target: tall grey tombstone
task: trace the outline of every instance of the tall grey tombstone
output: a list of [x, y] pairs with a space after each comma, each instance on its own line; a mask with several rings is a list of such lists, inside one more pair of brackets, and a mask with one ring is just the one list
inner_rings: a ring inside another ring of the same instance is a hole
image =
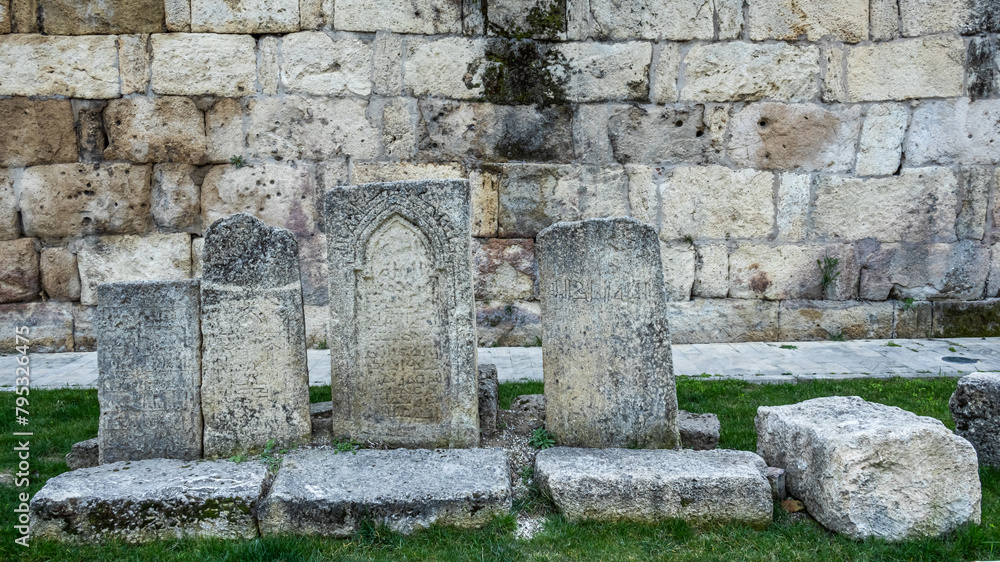
[[259, 450], [272, 438], [281, 446], [308, 439], [311, 434], [304, 313], [296, 239], [289, 230], [270, 227], [251, 215], [241, 213], [216, 221], [206, 232], [204, 250], [204, 270], [201, 290], [202, 306], [203, 362], [202, 407], [204, 418], [204, 456], [229, 456], [237, 452]]
[[325, 207], [328, 246], [331, 370], [333, 410], [332, 435], [380, 440], [392, 447], [477, 447], [479, 436], [476, 343], [471, 266], [471, 213], [469, 184], [463, 180], [387, 182], [328, 190]]
[[621, 447], [666, 448], [678, 446], [677, 406], [658, 237], [653, 228], [629, 217], [558, 223], [538, 233], [535, 246], [540, 275], [543, 361], [547, 427], [561, 445], [581, 447]]
[[201, 373], [201, 337], [199, 327], [199, 284], [197, 280], [126, 282], [99, 285], [96, 323], [99, 373], [98, 396], [100, 407], [99, 430], [99, 463], [104, 464], [121, 461], [161, 458], [192, 460], [202, 456]]

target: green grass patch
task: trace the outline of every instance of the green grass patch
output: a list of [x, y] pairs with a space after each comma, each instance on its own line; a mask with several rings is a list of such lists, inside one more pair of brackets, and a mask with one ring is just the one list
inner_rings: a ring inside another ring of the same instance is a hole
[[[780, 508], [775, 510], [775, 521], [762, 531], [732, 524], [698, 529], [676, 520], [654, 525], [571, 523], [557, 515], [549, 516], [541, 533], [528, 542], [514, 539], [514, 514], [496, 519], [487, 529], [472, 531], [434, 528], [405, 537], [372, 523], [347, 540], [297, 537], [259, 539], [248, 541], [182, 540], [135, 546], [118, 543], [78, 546], [36, 541], [27, 549], [15, 545], [12, 517], [18, 489], [8, 483], [0, 484], [0, 506], [6, 519], [0, 529], [0, 559], [31, 561], [191, 561], [214, 560], [242, 561], [401, 560], [494, 560], [498, 561], [543, 560], [714, 560], [728, 562], [758, 560], [792, 561], [835, 560], [967, 560], [1000, 558], [1000, 534], [996, 526], [1000, 512], [1000, 471], [982, 468], [983, 500], [983, 525], [966, 527], [944, 538], [891, 544], [880, 541], [857, 542], [832, 534], [813, 522], [792, 520]], [[717, 413], [722, 424], [720, 447], [755, 450], [756, 442], [753, 420], [758, 406], [787, 404], [821, 396], [854, 395], [941, 419], [948, 427], [954, 427], [946, 404], [956, 385], [955, 378], [821, 381], [782, 385], [759, 385], [737, 381], [681, 379], [677, 383], [680, 408], [697, 413]], [[31, 392], [31, 484], [29, 490], [33, 495], [47, 479], [67, 470], [63, 458], [73, 443], [96, 436], [98, 413], [96, 390], [38, 390]], [[14, 421], [14, 393], [0, 394], [0, 417], [4, 430], [0, 437], [0, 470], [9, 475], [15, 462], [12, 432], [21, 429]], [[500, 402], [505, 408], [516, 395], [542, 393], [542, 383], [504, 383], [500, 387]], [[330, 400], [330, 388], [326, 386], [310, 388], [312, 401]]]

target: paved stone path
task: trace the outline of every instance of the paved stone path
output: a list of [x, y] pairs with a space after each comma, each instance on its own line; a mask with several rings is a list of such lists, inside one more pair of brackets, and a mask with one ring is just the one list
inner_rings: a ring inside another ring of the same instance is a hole
[[[940, 376], [959, 377], [975, 371], [1000, 371], [1000, 338], [953, 338], [922, 340], [865, 340], [842, 342], [751, 343], [674, 345], [673, 352], [675, 374], [687, 376], [707, 376], [711, 378], [734, 378], [763, 383], [792, 382], [803, 380], [877, 377], [888, 378], [896, 376], [916, 378]], [[33, 354], [29, 357], [33, 388], [95, 387], [97, 379], [96, 352], [83, 353]], [[542, 348], [479, 348], [479, 363], [496, 363], [500, 381], [542, 380]], [[329, 384], [329, 350], [310, 350], [308, 356], [310, 385]], [[0, 384], [4, 388], [12, 388], [17, 365], [17, 356], [0, 357]]]

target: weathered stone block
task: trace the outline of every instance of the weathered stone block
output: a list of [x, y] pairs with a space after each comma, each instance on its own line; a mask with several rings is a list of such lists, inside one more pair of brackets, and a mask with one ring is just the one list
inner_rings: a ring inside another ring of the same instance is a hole
[[995, 125], [1000, 118], [1000, 100], [983, 100], [972, 102], [966, 97], [956, 100], [930, 101], [923, 102], [915, 108], [905, 146], [907, 164], [918, 166], [924, 164], [1000, 164], [1000, 136]]
[[785, 43], [757, 44], [737, 41], [733, 42], [698, 45], [692, 48], [685, 57], [684, 85], [680, 94], [680, 100], [709, 101], [750, 101], [764, 99], [784, 101], [811, 100], [818, 95], [819, 49], [814, 46], [796, 46]]
[[779, 303], [772, 301], [737, 299], [695, 299], [690, 301], [666, 303], [670, 325], [672, 341], [676, 344], [741, 342], [752, 341], [778, 341], [778, 315]]
[[968, 44], [966, 56], [966, 90], [969, 97], [973, 100], [988, 98], [1000, 90], [1000, 56], [998, 56], [997, 43], [988, 36], [971, 37]]
[[459, 37], [448, 37], [435, 39], [416, 39], [407, 41], [407, 55], [403, 64], [404, 85], [410, 94], [416, 96], [438, 96], [459, 99], [475, 99], [483, 94], [483, 84], [482, 70], [487, 44], [484, 39], [470, 39]]
[[379, 131], [367, 118], [368, 101], [362, 99], [310, 98], [294, 96], [288, 96], [283, 98], [273, 97], [247, 101], [247, 142], [251, 155], [288, 159], [300, 158], [322, 160], [338, 156], [351, 156], [358, 159], [375, 159], [380, 153]]
[[360, 450], [353, 454], [338, 454], [331, 449], [300, 450], [287, 455], [270, 491], [260, 510], [259, 522], [262, 536], [290, 535], [348, 537], [360, 530], [363, 522], [374, 519], [377, 524], [384, 523], [397, 532], [409, 533], [435, 524], [464, 528], [481, 528], [497, 516], [509, 513], [512, 495], [505, 452], [498, 449], [442, 450]]
[[980, 301], [964, 302], [932, 302], [933, 307], [931, 337], [1000, 337], [1000, 299], [989, 299]]
[[475, 282], [475, 299], [482, 301], [493, 301], [508, 302], [520, 300], [531, 300], [537, 298], [537, 263], [534, 250], [534, 240], [530, 239], [476, 239], [473, 244], [473, 258], [476, 269]]
[[[827, 298], [833, 300], [844, 300], [857, 297], [859, 269], [852, 245], [829, 245], [807, 244], [777, 245], [742, 243], [729, 256], [729, 296], [735, 298], [760, 298], [771, 300]], [[822, 284], [823, 275], [822, 267], [818, 262], [827, 258], [839, 260], [833, 271], [839, 274], [825, 289]]]
[[663, 202], [661, 236], [669, 239], [738, 238], [764, 238], [772, 233], [774, 220], [774, 205], [773, 201], [774, 173], [749, 169], [734, 170], [721, 166], [684, 167], [674, 168], [660, 186], [660, 197]]
[[737, 522], [758, 527], [768, 526], [772, 518], [771, 490], [764, 473], [766, 466], [761, 458], [748, 451], [723, 450], [707, 451], [673, 450], [580, 449], [557, 447], [539, 452], [535, 460], [535, 479], [544, 493], [553, 500], [559, 510], [570, 520], [623, 521], [655, 521], [678, 519], [698, 524]]
[[975, 33], [973, 26], [974, 13], [977, 9], [977, 4], [983, 5], [991, 3], [965, 0], [899, 0], [899, 10], [902, 35], [906, 37], [912, 37], [958, 31]]
[[479, 422], [481, 434], [488, 435], [496, 433], [499, 407], [498, 402], [498, 376], [496, 366], [492, 364], [478, 365], [478, 388]]
[[195, 461], [156, 459], [133, 462], [122, 462], [67, 472], [50, 479], [31, 501], [31, 536], [41, 539], [78, 543], [103, 543], [112, 539], [136, 543], [158, 540], [188, 538], [251, 539], [258, 535], [253, 511], [263, 496], [268, 472], [263, 462]]
[[370, 105], [374, 111], [381, 114], [382, 143], [384, 148], [384, 156], [391, 158], [409, 159], [414, 156], [416, 149], [416, 125], [414, 116], [418, 114], [416, 100], [404, 98], [395, 98], [390, 100], [378, 100]]
[[1000, 430], [997, 426], [1000, 421], [1000, 373], [974, 373], [959, 379], [956, 391], [952, 395], [949, 402], [949, 408], [956, 425], [955, 433], [969, 441], [976, 450], [979, 464], [996, 467], [1000, 467]]
[[746, 106], [729, 120], [728, 152], [736, 166], [764, 169], [815, 171], [849, 171], [854, 165], [858, 134], [861, 128], [861, 108], [857, 106], [832, 110], [813, 104], [785, 104], [764, 102]]
[[[862, 128], [855, 172], [859, 175], [889, 175], [894, 173], [900, 168], [901, 152], [904, 137], [909, 121], [909, 112], [903, 104], [879, 104], [869, 108]], [[908, 162], [912, 156], [908, 149], [907, 154]]]
[[207, 149], [206, 157], [209, 162], [225, 163], [235, 156], [244, 156], [244, 149], [245, 137], [243, 131], [243, 111], [240, 100], [229, 98], [218, 99], [206, 112], [205, 126]]
[[[0, 320], [10, 326], [28, 326], [32, 353], [65, 352], [74, 351], [74, 336], [73, 331], [74, 319], [70, 303], [48, 301], [10, 304], [0, 304]], [[0, 342], [0, 351], [9, 354], [16, 353], [16, 338], [6, 338]]]
[[104, 160], [103, 155], [107, 145], [107, 140], [102, 113], [108, 102], [104, 100], [72, 100], [73, 111], [76, 116], [77, 143], [79, 147], [79, 162], [100, 162]]
[[729, 286], [729, 271], [728, 250], [725, 244], [696, 244], [695, 249], [695, 261], [694, 280], [692, 286], [692, 297], [705, 297], [724, 298], [728, 296]]
[[981, 491], [975, 452], [969, 442], [956, 436], [937, 419], [919, 416], [899, 408], [867, 402], [858, 397], [830, 397], [814, 399], [788, 406], [760, 407], [755, 421], [758, 438], [757, 451], [769, 465], [785, 469], [788, 492], [803, 501], [811, 516], [830, 530], [860, 540], [872, 537], [895, 540], [940, 536], [970, 522], [978, 524], [980, 520]]
[[957, 36], [944, 35], [917, 39], [888, 42], [850, 48], [846, 56], [846, 79], [849, 101], [874, 101], [934, 97], [956, 97], [962, 95], [964, 80], [963, 64], [965, 48], [963, 40]]
[[39, 262], [42, 289], [50, 299], [61, 301], [79, 301], [81, 292], [81, 284], [78, 269], [76, 255], [65, 248], [59, 247], [57, 248], [46, 248], [41, 251]]
[[671, 242], [660, 240], [660, 251], [663, 273], [665, 294], [668, 301], [685, 301], [690, 299], [695, 278], [696, 254], [692, 245], [688, 242]]
[[640, 163], [674, 161], [689, 163], [705, 162], [712, 138], [704, 119], [705, 108], [701, 105], [692, 106], [669, 106], [665, 107], [632, 105], [628, 106], [614, 106], [607, 122], [608, 138], [616, 161], [626, 163]]
[[530, 395], [518, 395], [511, 403], [509, 411], [517, 413], [532, 419], [545, 420], [545, 398], [544, 394], [532, 394]]
[[200, 223], [201, 201], [201, 185], [208, 170], [188, 164], [156, 164], [153, 169], [151, 197], [152, 203], [152, 214], [158, 230], [162, 232], [201, 232]]
[[160, 0], [111, 0], [99, 3], [87, 3], [70, 0], [37, 0], [38, 19], [40, 31], [48, 35], [95, 35], [141, 33], [157, 33], [165, 30], [165, 16], [164, 3]]
[[18, 207], [18, 198], [14, 188], [14, 179], [10, 169], [0, 168], [0, 240], [12, 240], [21, 236], [20, 221], [20, 217]]
[[989, 207], [989, 199], [993, 190], [994, 169], [990, 167], [964, 167], [959, 170], [959, 190], [960, 206], [956, 226], [956, 234], [959, 239], [983, 240], [987, 226]]
[[326, 193], [325, 210], [328, 245], [331, 363], [334, 408], [333, 435], [381, 440], [392, 446], [429, 446], [470, 447], [478, 444], [479, 432], [476, 393], [474, 306], [470, 261], [471, 217], [468, 181], [460, 180], [426, 180], [334, 188]]
[[776, 206], [777, 240], [802, 242], [806, 236], [806, 226], [810, 205], [812, 186], [812, 174], [781, 173], [779, 174]]
[[204, 452], [206, 456], [228, 456], [242, 451], [262, 449], [271, 438], [280, 447], [308, 439], [311, 435], [305, 331], [301, 282], [295, 237], [290, 231], [269, 227], [254, 217], [241, 213], [217, 221], [205, 232], [204, 269], [201, 287], [202, 373], [201, 405], [204, 418]]
[[540, 345], [542, 333], [540, 305], [536, 302], [515, 301], [510, 303], [483, 303], [477, 306], [476, 315], [478, 343], [479, 347], [536, 346]]
[[35, 240], [31, 238], [24, 238], [0, 243], [0, 303], [22, 302], [37, 299], [41, 289], [39, 271], [39, 256], [35, 246]]
[[65, 461], [70, 470], [76, 470], [82, 468], [89, 468], [99, 466], [99, 438], [93, 438], [76, 443], [72, 447], [70, 453], [67, 454]]
[[73, 319], [73, 334], [74, 350], [78, 352], [95, 352], [97, 347], [97, 340], [95, 330], [96, 306], [84, 306], [78, 303], [72, 303], [71, 308]]
[[340, 96], [349, 95], [368, 96], [372, 90], [372, 71], [371, 66], [373, 48], [371, 44], [356, 38], [334, 39], [322, 32], [302, 32], [288, 35], [282, 38], [282, 81], [287, 92], [327, 96]]
[[195, 164], [204, 164], [206, 159], [205, 117], [190, 98], [182, 97], [161, 97], [153, 99], [138, 97], [110, 101], [104, 111], [104, 122], [108, 133], [109, 145], [103, 154], [106, 160], [127, 160], [140, 163], [153, 162], [181, 162]]
[[299, 0], [241, 0], [237, 2], [222, 0], [191, 0], [191, 31], [201, 33], [261, 34], [266, 33], [285, 33], [298, 31], [300, 26]]
[[567, 100], [575, 102], [589, 102], [623, 100], [647, 100], [649, 96], [649, 68], [652, 58], [652, 47], [649, 42], [631, 42], [606, 44], [586, 42], [567, 43], [559, 46], [558, 50], [566, 60], [565, 74], [567, 79], [565, 90]]
[[556, 222], [601, 217], [623, 216], [627, 214], [627, 202], [624, 194], [626, 178], [623, 168], [571, 165], [513, 164], [503, 166], [499, 188], [499, 233], [501, 237], [533, 237], [540, 231]]
[[0, 136], [0, 166], [18, 167], [52, 163], [75, 162], [77, 158], [77, 148], [72, 109], [69, 101], [63, 100], [35, 101], [21, 97], [0, 100], [0, 128], [6, 132]]
[[200, 301], [198, 281], [161, 281], [102, 284], [98, 289], [97, 334], [98, 344], [99, 456], [100, 464], [161, 458], [195, 460], [202, 456], [201, 367]]
[[908, 301], [893, 300], [895, 318], [894, 323], [894, 337], [913, 339], [931, 338], [932, 329], [932, 303], [925, 301]]
[[826, 37], [848, 43], [855, 43], [869, 39], [869, 0], [838, 0], [833, 2], [821, 0], [765, 0], [748, 3], [748, 21], [750, 39], [756, 41], [771, 39], [786, 40], [795, 40], [804, 35], [808, 41], [817, 41]]
[[421, 180], [444, 179], [464, 179], [465, 175], [461, 165], [448, 163], [418, 164], [406, 162], [359, 162], [351, 166], [349, 183], [355, 185], [371, 183]]
[[191, 271], [191, 261], [190, 238], [188, 234], [151, 234], [147, 236], [96, 236], [86, 238], [79, 249], [77, 256], [81, 280], [81, 303], [85, 305], [98, 305], [97, 286], [104, 283], [131, 281], [175, 280], [189, 278]]
[[713, 39], [713, 5], [705, 0], [677, 2], [666, 0], [644, 0], [640, 2], [620, 2], [612, 0], [591, 0], [586, 8], [578, 7], [572, 3], [570, 10], [569, 38], [574, 39], [596, 38], [601, 40], [646, 39], [665, 39], [685, 41], [696, 39]]
[[899, 4], [897, 0], [871, 0], [869, 7], [870, 35], [871, 41], [887, 41], [895, 38], [899, 36]]
[[281, 81], [280, 50], [279, 42], [281, 37], [274, 35], [269, 35], [260, 38], [257, 45], [258, 60], [257, 65], [257, 80], [259, 93], [271, 96], [278, 94]]
[[340, 30], [365, 32], [388, 31], [399, 33], [434, 35], [439, 34], [462, 34], [462, 3], [448, 0], [374, 0], [337, 0], [333, 19], [334, 29]]
[[698, 414], [692, 413], [682, 410], [678, 410], [678, 426], [683, 447], [698, 450], [714, 450], [718, 445], [720, 430], [720, 423], [718, 417], [712, 413]]
[[155, 93], [163, 95], [215, 95], [225, 97], [242, 97], [251, 95], [255, 92], [256, 69], [256, 43], [252, 36], [245, 35], [195, 34], [154, 34], [151, 39], [152, 61], [152, 88]]
[[119, 71], [117, 61], [118, 52], [114, 36], [88, 36], [84, 37], [46, 36], [31, 34], [18, 33], [0, 36], [0, 75], [5, 76], [0, 86], [0, 96], [62, 96], [87, 99], [105, 99], [118, 97], [120, 93]]
[[372, 76], [373, 88], [376, 93], [384, 95], [398, 95], [402, 93], [403, 87], [402, 62], [403, 50], [403, 36], [385, 32], [379, 32], [375, 35], [373, 69]]
[[848, 340], [863, 339], [887, 339], [893, 337], [893, 326], [894, 304], [890, 302], [840, 301], [809, 300], [785, 300], [780, 303], [778, 341], [823, 341], [841, 337]]
[[164, 0], [165, 8], [165, 20], [167, 30], [173, 32], [190, 32], [191, 13], [190, 4], [190, 0]]
[[310, 236], [315, 233], [318, 216], [316, 208], [317, 195], [313, 169], [306, 163], [270, 163], [238, 168], [232, 165], [216, 166], [206, 175], [201, 188], [201, 202], [202, 224], [208, 225], [236, 213], [246, 213], [256, 217], [269, 225], [287, 229], [299, 236]]
[[133, 94], [145, 94], [149, 86], [149, 53], [147, 49], [149, 38], [148, 34], [140, 35], [122, 35], [118, 37], [118, 60], [121, 79], [122, 95]]
[[883, 242], [955, 241], [955, 226], [957, 206], [957, 178], [952, 170], [944, 168], [903, 169], [900, 175], [868, 179], [820, 175], [816, 184], [812, 219], [814, 224], [811, 237], [835, 240], [859, 240], [870, 237]]
[[11, 32], [12, 15], [10, 7], [10, 0], [2, 0], [0, 3], [0, 33], [6, 34]]
[[302, 30], [310, 29], [317, 30], [328, 26], [332, 26], [334, 10], [334, 0], [298, 0], [300, 19], [300, 26]]
[[[657, 62], [655, 69], [655, 76], [651, 98], [656, 103], [670, 103], [678, 100], [678, 80], [680, 76], [680, 48], [678, 43], [665, 43], [654, 46], [654, 58]], [[657, 57], [657, 49], [659, 49]]]
[[572, 446], [616, 447], [631, 446], [658, 448], [675, 446], [679, 440], [676, 419], [677, 406], [666, 315], [658, 237], [653, 228], [631, 218], [617, 218], [555, 224], [538, 235], [536, 243], [541, 290], [547, 427], [561, 444]]
[[964, 241], [954, 244], [885, 244], [876, 250], [861, 256], [862, 266], [860, 298], [871, 300], [884, 300], [889, 297], [901, 299], [910, 298], [917, 300], [942, 299], [979, 299], [984, 294], [989, 268], [990, 249], [976, 241]]

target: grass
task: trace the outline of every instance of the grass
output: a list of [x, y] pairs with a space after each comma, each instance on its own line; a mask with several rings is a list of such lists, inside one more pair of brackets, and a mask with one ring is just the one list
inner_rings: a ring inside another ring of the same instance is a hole
[[[8, 484], [0, 485], [0, 506], [6, 519], [0, 529], [0, 559], [32, 561], [95, 561], [128, 560], [199, 561], [203, 560], [311, 562], [323, 560], [487, 560], [508, 561], [531, 560], [714, 560], [730, 562], [746, 560], [954, 560], [995, 559], [1000, 556], [1000, 533], [996, 526], [1000, 512], [1000, 470], [981, 469], [983, 489], [983, 525], [966, 527], [944, 538], [891, 544], [876, 540], [857, 542], [832, 534], [811, 521], [793, 521], [779, 508], [775, 510], [775, 521], [763, 531], [736, 525], [696, 528], [674, 520], [655, 525], [571, 523], [556, 515], [549, 516], [541, 533], [529, 541], [514, 540], [514, 514], [499, 518], [484, 530], [469, 531], [435, 528], [404, 537], [381, 526], [367, 525], [351, 538], [343, 540], [297, 537], [259, 539], [248, 541], [184, 540], [133, 546], [114, 542], [99, 546], [70, 546], [37, 540], [27, 549], [15, 545], [11, 519], [18, 489]], [[787, 404], [821, 396], [854, 395], [938, 418], [953, 428], [947, 402], [956, 385], [955, 379], [940, 378], [924, 380], [901, 379], [879, 380], [817, 381], [786, 385], [758, 385], [736, 381], [678, 379], [679, 407], [696, 413], [715, 412], [721, 420], [720, 447], [754, 450], [756, 443], [753, 421], [757, 406]], [[35, 494], [45, 480], [67, 469], [62, 458], [74, 442], [96, 436], [98, 409], [95, 390], [35, 390], [31, 394], [31, 492]], [[14, 464], [14, 393], [0, 394], [0, 418], [4, 430], [0, 437], [0, 469], [7, 472]], [[516, 395], [542, 392], [541, 383], [505, 383], [500, 386], [501, 404], [507, 406]], [[315, 387], [310, 391], [314, 401], [330, 400], [330, 387]]]

